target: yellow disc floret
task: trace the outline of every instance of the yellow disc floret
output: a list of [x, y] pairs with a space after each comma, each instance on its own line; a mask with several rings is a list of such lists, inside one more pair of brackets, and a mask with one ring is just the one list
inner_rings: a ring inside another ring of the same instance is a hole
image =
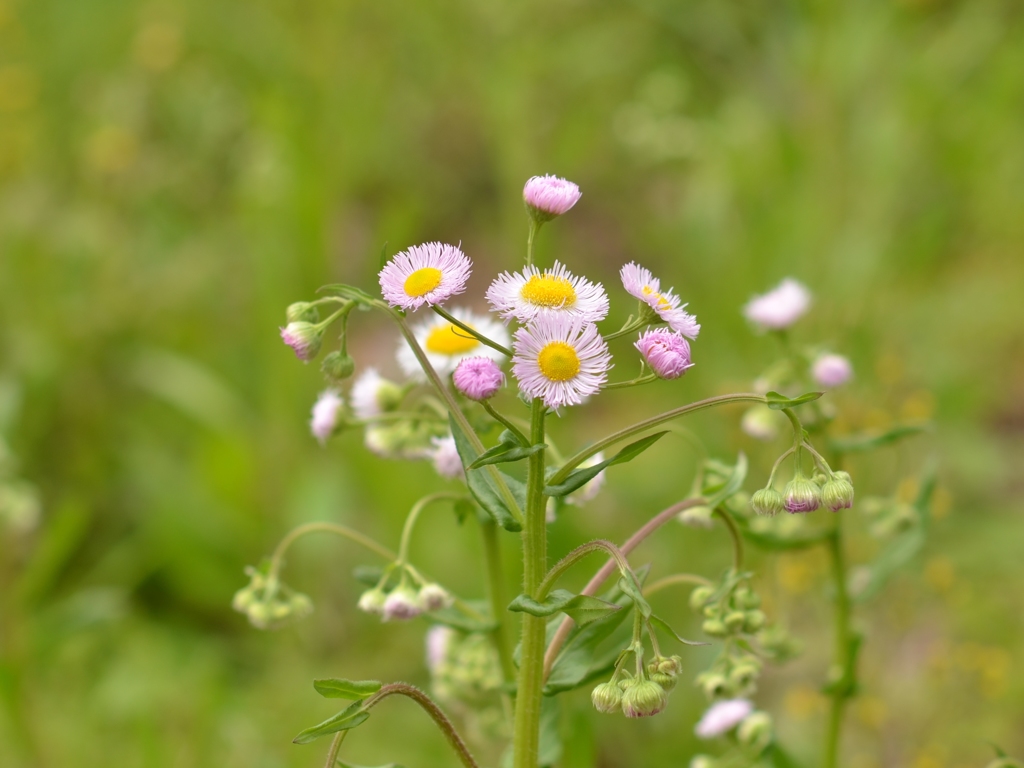
[[425, 344], [427, 351], [437, 354], [453, 356], [467, 353], [480, 346], [480, 342], [462, 329], [455, 326], [450, 322], [433, 328], [427, 337]]
[[545, 345], [538, 355], [538, 363], [541, 373], [550, 380], [558, 382], [572, 380], [580, 372], [580, 360], [574, 348], [565, 342], [555, 341]]
[[649, 296], [653, 295], [657, 300], [658, 307], [663, 308], [668, 308], [672, 305], [663, 295], [652, 290], [650, 286], [644, 286], [642, 290], [645, 295]]
[[571, 281], [563, 277], [545, 273], [538, 275], [533, 275], [523, 286], [520, 292], [522, 298], [534, 305], [565, 308], [570, 307], [576, 302], [576, 294]]
[[423, 267], [411, 273], [406, 279], [403, 286], [405, 293], [411, 297], [420, 297], [434, 290], [440, 285], [442, 278], [442, 271], [433, 267]]

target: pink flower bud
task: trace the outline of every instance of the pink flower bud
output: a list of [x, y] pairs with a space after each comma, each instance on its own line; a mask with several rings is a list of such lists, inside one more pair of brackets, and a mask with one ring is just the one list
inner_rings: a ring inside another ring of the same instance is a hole
[[504, 384], [505, 376], [496, 362], [488, 357], [471, 357], [462, 360], [458, 365], [453, 374], [453, 381], [457, 390], [470, 399], [477, 401], [485, 400], [494, 396]]
[[824, 354], [816, 359], [812, 367], [812, 374], [817, 384], [823, 387], [830, 388], [839, 387], [848, 381], [853, 375], [852, 365], [846, 357], [836, 354]]
[[751, 702], [745, 699], [732, 699], [714, 703], [705, 713], [695, 728], [696, 735], [703, 739], [708, 739], [723, 735], [735, 727], [751, 714], [754, 708]]
[[551, 175], [531, 177], [525, 184], [523, 194], [524, 200], [531, 213], [540, 221], [546, 221], [563, 214], [572, 208], [580, 198], [581, 194], [578, 186], [574, 183]]
[[664, 328], [646, 331], [634, 345], [640, 352], [655, 374], [664, 379], [674, 379], [683, 375], [689, 368], [693, 366], [689, 344], [683, 336]]
[[307, 362], [315, 357], [319, 353], [322, 342], [322, 330], [310, 323], [301, 321], [289, 322], [286, 327], [280, 329], [281, 336], [286, 345], [292, 348], [298, 358]]

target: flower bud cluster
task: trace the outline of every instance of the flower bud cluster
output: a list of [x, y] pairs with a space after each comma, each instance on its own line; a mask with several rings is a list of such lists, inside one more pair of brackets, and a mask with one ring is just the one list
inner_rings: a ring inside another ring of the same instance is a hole
[[359, 609], [367, 613], [378, 615], [385, 622], [395, 620], [401, 621], [415, 618], [426, 612], [438, 611], [450, 607], [454, 601], [452, 595], [439, 584], [428, 582], [423, 583], [417, 588], [411, 586], [404, 573], [397, 586], [390, 590], [386, 589], [387, 576], [376, 586], [362, 593], [357, 604]]
[[312, 612], [313, 604], [308, 596], [291, 590], [274, 576], [269, 576], [261, 570], [248, 566], [245, 571], [250, 578], [250, 583], [235, 593], [232, 603], [234, 610], [246, 614], [251, 624], [260, 629], [272, 629], [302, 618]]
[[[610, 680], [595, 687], [591, 693], [592, 704], [600, 713], [613, 714], [621, 711], [626, 717], [635, 718], [653, 716], [662, 711], [667, 704], [669, 694], [676, 686], [678, 676], [682, 669], [681, 656], [663, 657], [659, 655], [644, 667], [641, 657], [636, 677], [617, 670]], [[637, 647], [633, 652], [642, 654], [642, 650]]]
[[850, 475], [846, 471], [841, 471], [815, 474], [813, 478], [809, 478], [798, 468], [794, 476], [785, 487], [783, 493], [776, 490], [770, 481], [768, 485], [752, 494], [750, 501], [751, 508], [759, 515], [773, 516], [784, 510], [791, 513], [804, 513], [813, 511], [823, 506], [833, 512], [852, 507], [854, 500], [854, 489]]

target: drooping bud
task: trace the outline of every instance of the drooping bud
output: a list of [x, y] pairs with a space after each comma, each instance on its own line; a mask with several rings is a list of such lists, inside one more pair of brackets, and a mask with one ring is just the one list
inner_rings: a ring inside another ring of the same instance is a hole
[[374, 588], [363, 592], [358, 601], [358, 608], [367, 613], [379, 615], [383, 614], [385, 603], [387, 596], [382, 589]]
[[726, 733], [735, 727], [753, 712], [753, 704], [745, 699], [731, 699], [714, 703], [704, 714], [695, 727], [695, 732], [697, 736], [703, 739], [715, 738]]
[[766, 621], [766, 616], [762, 610], [750, 610], [745, 613], [745, 618], [743, 626], [744, 632], [751, 634], [755, 633], [763, 627]]
[[725, 676], [719, 672], [715, 672], [707, 671], [697, 676], [696, 683], [709, 698], [714, 698], [722, 696], [730, 692], [729, 682]]
[[310, 427], [312, 435], [323, 445], [334, 432], [338, 425], [343, 406], [343, 402], [337, 390], [329, 389], [321, 393], [313, 407]]
[[326, 355], [322, 362], [321, 369], [326, 376], [335, 381], [342, 381], [352, 376], [355, 370], [355, 363], [351, 356], [339, 350], [336, 350]]
[[761, 599], [758, 594], [747, 586], [739, 586], [733, 593], [732, 599], [739, 608], [746, 609], [755, 609], [760, 607], [761, 603]]
[[835, 473], [825, 483], [821, 491], [822, 503], [831, 511], [836, 512], [842, 509], [852, 507], [854, 500], [854, 489], [848, 473], [841, 471]]
[[773, 487], [769, 486], [758, 490], [753, 493], [750, 499], [750, 503], [751, 507], [757, 514], [765, 516], [774, 516], [786, 508], [786, 502], [784, 497]]
[[702, 631], [709, 636], [721, 638], [728, 635], [728, 630], [725, 624], [721, 620], [712, 618], [705, 620], [702, 624]]
[[417, 617], [423, 612], [423, 608], [419, 602], [418, 593], [409, 587], [404, 585], [398, 587], [388, 595], [383, 605], [382, 614], [384, 621], [397, 620], [409, 620]]
[[682, 669], [682, 658], [676, 654], [671, 657], [659, 659], [657, 668], [660, 673], [675, 677], [681, 673]]
[[322, 344], [323, 332], [319, 327], [308, 322], [300, 321], [289, 322], [286, 327], [280, 329], [281, 336], [286, 345], [292, 348], [298, 358], [306, 362], [316, 357], [320, 350]]
[[651, 681], [660, 686], [664, 691], [669, 692], [673, 690], [677, 683], [676, 677], [659, 672], [653, 672], [650, 676]]
[[579, 187], [574, 183], [552, 175], [530, 177], [524, 186], [523, 197], [528, 211], [533, 219], [539, 223], [543, 223], [563, 214], [572, 208], [581, 196]]
[[741, 428], [747, 435], [761, 441], [769, 442], [775, 439], [778, 434], [783, 418], [778, 412], [771, 409], [766, 405], [758, 404], [746, 410], [741, 419]]
[[483, 401], [491, 398], [500, 390], [504, 383], [506, 377], [496, 362], [488, 357], [479, 356], [463, 359], [457, 366], [453, 374], [453, 382], [457, 390], [468, 398], [477, 401]]
[[425, 611], [435, 611], [450, 607], [453, 603], [454, 599], [448, 591], [438, 584], [434, 583], [429, 583], [422, 586], [418, 593], [418, 601]]
[[699, 611], [711, 598], [714, 593], [714, 589], [710, 586], [699, 586], [691, 592], [689, 599], [689, 606], [695, 611]]
[[664, 328], [645, 331], [634, 345], [654, 373], [660, 378], [668, 380], [679, 378], [693, 365], [689, 343], [682, 335]]
[[741, 744], [758, 749], [762, 749], [770, 743], [773, 735], [773, 724], [771, 716], [767, 713], [762, 711], [752, 713], [742, 721], [737, 730], [737, 736]]
[[749, 660], [744, 660], [735, 665], [729, 674], [729, 684], [736, 692], [745, 692], [753, 686], [760, 674], [761, 670], [760, 665]]
[[820, 490], [814, 482], [801, 474], [797, 474], [787, 485], [785, 489], [785, 509], [792, 513], [804, 513], [814, 511], [820, 506], [821, 494]]
[[614, 714], [620, 710], [622, 703], [623, 694], [618, 684], [610, 682], [605, 682], [595, 687], [592, 691], [591, 698], [594, 708], [599, 712], [606, 714]]
[[746, 618], [744, 613], [741, 611], [730, 611], [724, 618], [724, 624], [728, 631], [733, 632], [739, 631], [743, 627]]
[[836, 354], [824, 354], [817, 358], [812, 365], [812, 376], [818, 385], [827, 388], [833, 388], [841, 386], [849, 380], [853, 374], [852, 365], [846, 357]]
[[358, 419], [367, 420], [386, 412], [396, 409], [400, 404], [404, 393], [402, 387], [380, 376], [377, 370], [373, 368], [368, 368], [354, 381], [350, 396], [353, 411]]
[[625, 691], [622, 698], [622, 710], [627, 717], [636, 718], [652, 716], [662, 711], [667, 703], [667, 696], [665, 690], [656, 683], [649, 680], [638, 680], [635, 684]]
[[301, 301], [290, 304], [286, 310], [286, 319], [289, 324], [295, 322], [317, 323], [319, 320], [319, 313], [315, 305], [310, 302]]

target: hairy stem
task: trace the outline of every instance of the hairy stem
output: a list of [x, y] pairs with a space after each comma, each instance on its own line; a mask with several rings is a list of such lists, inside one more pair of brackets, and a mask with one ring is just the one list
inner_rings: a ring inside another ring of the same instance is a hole
[[739, 402], [765, 402], [765, 396], [750, 393], [716, 396], [661, 413], [611, 434], [575, 454], [569, 458], [548, 482], [551, 485], [557, 485], [565, 480], [572, 471], [588, 458], [619, 442], [658, 426], [676, 418], [708, 408]]
[[826, 541], [830, 559], [835, 596], [834, 618], [835, 624], [835, 666], [839, 671], [839, 679], [831, 693], [832, 700], [825, 739], [823, 768], [837, 768], [840, 739], [846, 702], [851, 698], [856, 687], [855, 655], [853, 651], [853, 637], [851, 631], [851, 603], [847, 587], [846, 569], [842, 535], [842, 517], [837, 515], [834, 527]]
[[[703, 505], [707, 502], [701, 498], [683, 500], [667, 508], [654, 517], [638, 530], [618, 549], [625, 557], [656, 530], [686, 509]], [[543, 679], [547, 679], [561, 649], [573, 627], [574, 622], [571, 618], [565, 617], [545, 652]], [[594, 596], [618, 566], [616, 559], [611, 557], [581, 591], [580, 594]]]
[[632, 574], [632, 570], [623, 552], [611, 542], [606, 540], [595, 540], [581, 545], [564, 556], [559, 562], [554, 565], [544, 578], [539, 588], [535, 599], [541, 602], [545, 599], [559, 578], [574, 564], [591, 553], [602, 550], [610, 553], [623, 576]]
[[446, 320], [483, 344], [509, 357], [513, 354], [511, 350], [485, 336], [466, 324], [459, 320], [439, 306], [434, 305], [431, 308], [434, 312]]
[[648, 597], [667, 588], [680, 584], [690, 584], [700, 586], [713, 586], [713, 582], [697, 574], [679, 573], [655, 581], [646, 587], [643, 591], [644, 596]]
[[280, 542], [272, 554], [268, 579], [276, 579], [282, 565], [284, 554], [294, 541], [306, 534], [316, 532], [326, 532], [342, 536], [358, 543], [389, 561], [396, 560], [396, 554], [371, 538], [355, 530], [339, 524], [323, 522], [312, 522], [297, 527], [287, 534]]
[[[522, 617], [521, 644], [521, 664], [519, 670], [513, 734], [513, 764], [515, 768], [538, 768], [539, 729], [543, 676], [543, 667], [546, 619], [524, 613]], [[527, 497], [526, 519], [522, 535], [524, 576], [523, 581], [523, 593], [536, 599], [547, 569], [546, 499], [543, 494], [545, 464], [544, 455], [546, 451], [542, 450], [528, 458]], [[531, 445], [545, 444], [545, 406], [538, 397], [532, 401], [530, 440]]]
[[338, 754], [343, 743], [350, 730], [346, 729], [337, 732], [330, 746], [325, 764], [325, 768], [335, 768]]
[[742, 569], [744, 555], [742, 537], [735, 521], [725, 508], [720, 504], [713, 513], [722, 519], [726, 526], [732, 539], [733, 547], [733, 566], [735, 571], [738, 572]]

